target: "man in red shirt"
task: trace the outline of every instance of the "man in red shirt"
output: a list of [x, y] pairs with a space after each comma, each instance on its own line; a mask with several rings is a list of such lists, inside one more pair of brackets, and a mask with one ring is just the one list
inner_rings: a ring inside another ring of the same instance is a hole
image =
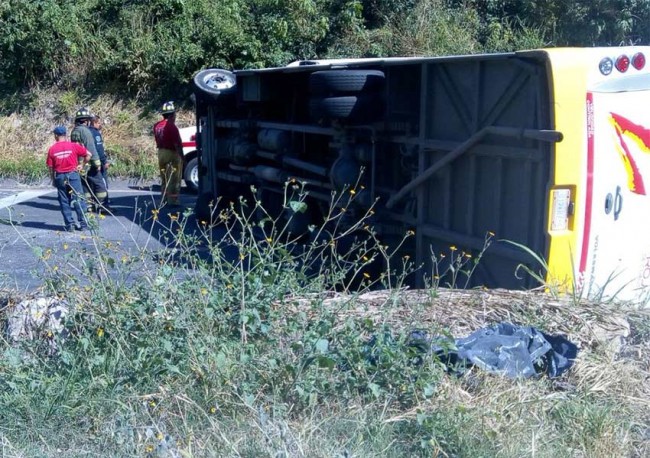
[[[46, 160], [53, 186], [57, 188], [60, 207], [63, 216], [66, 231], [82, 230], [89, 228], [85, 219], [86, 205], [83, 197], [84, 193], [79, 172], [91, 157], [91, 153], [80, 144], [67, 141], [66, 136], [66, 130], [64, 126], [56, 126], [53, 131], [55, 138], [55, 143], [49, 148]], [[78, 225], [74, 224], [72, 209], [76, 211]]]
[[153, 128], [154, 137], [158, 151], [158, 158], [161, 177], [161, 190], [162, 196], [161, 205], [167, 203], [172, 206], [180, 205], [179, 196], [183, 160], [182, 149], [182, 142], [179, 131], [175, 124], [175, 108], [174, 103], [170, 101], [163, 104], [161, 112], [163, 119], [155, 124]]

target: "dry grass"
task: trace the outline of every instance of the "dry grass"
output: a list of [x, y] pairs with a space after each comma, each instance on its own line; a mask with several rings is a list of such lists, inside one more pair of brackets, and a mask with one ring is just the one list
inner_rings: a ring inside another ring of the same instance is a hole
[[[335, 293], [323, 300], [324, 308], [335, 311], [341, 327], [350, 317], [367, 318], [396, 330], [422, 329], [448, 331], [455, 337], [463, 337], [482, 327], [505, 321], [517, 324], [533, 326], [547, 333], [564, 335], [579, 346], [578, 358], [570, 371], [558, 379], [523, 380], [515, 381], [493, 376], [474, 369], [463, 378], [445, 377], [433, 399], [424, 400], [407, 412], [394, 412], [385, 422], [412, 422], [424, 412], [457, 411], [460, 406], [475, 419], [480, 418], [482, 432], [501, 438], [500, 449], [503, 456], [517, 456], [521, 451], [521, 438], [527, 438], [529, 456], [547, 456], [542, 451], [556, 448], [549, 443], [566, 444], [574, 449], [565, 449], [565, 456], [587, 457], [646, 456], [650, 451], [650, 331], [650, 310], [641, 310], [619, 305], [578, 302], [569, 297], [555, 298], [541, 291], [463, 290], [440, 289], [434, 293], [424, 290], [379, 291], [353, 296]], [[290, 297], [277, 306], [289, 307], [295, 312], [312, 309], [315, 298]], [[642, 430], [642, 440], [629, 434], [629, 428]]]
[[[332, 293], [318, 297], [288, 297], [274, 305], [287, 313], [302, 312], [317, 314], [319, 310], [335, 311], [341, 325], [351, 318], [368, 318], [398, 331], [419, 328], [446, 330], [456, 337], [462, 337], [481, 327], [503, 321], [534, 326], [547, 333], [565, 335], [580, 347], [579, 356], [573, 368], [559, 379], [510, 380], [473, 369], [462, 377], [444, 376], [437, 384], [433, 395], [406, 409], [392, 403], [372, 405], [351, 400], [317, 406], [299, 416], [273, 416], [273, 400], [258, 400], [269, 408], [248, 406], [243, 400], [235, 416], [204, 416], [200, 430], [184, 424], [203, 410], [182, 392], [155, 394], [158, 399], [167, 398], [176, 406], [169, 408], [181, 423], [176, 424], [175, 437], [191, 435], [192, 443], [180, 447], [189, 456], [274, 456], [282, 450], [288, 456], [337, 456], [346, 451], [351, 456], [403, 456], [402, 435], [428, 428], [436, 432], [428, 443], [433, 456], [499, 456], [642, 457], [650, 454], [650, 414], [650, 312], [619, 306], [574, 301], [570, 298], [554, 298], [540, 291], [464, 290], [441, 289], [435, 292], [423, 290], [377, 291], [354, 296]], [[16, 302], [23, 295], [10, 291], [0, 291], [0, 308]], [[174, 421], [158, 419], [160, 429], [170, 428]], [[229, 396], [229, 387], [222, 387], [221, 394], [211, 394], [218, 399]], [[449, 450], [450, 444], [461, 447], [458, 455]], [[424, 417], [430, 422], [418, 427]]]
[[[619, 337], [627, 337], [631, 331], [627, 316], [646, 316], [647, 312], [614, 305], [599, 304], [586, 301], [576, 302], [571, 297], [555, 298], [541, 291], [512, 291], [499, 289], [487, 290], [457, 290], [440, 288], [434, 293], [427, 290], [374, 291], [355, 296], [335, 293], [322, 301], [326, 308], [340, 309], [339, 316], [342, 322], [347, 316], [360, 316], [372, 318], [376, 323], [384, 323], [394, 328], [427, 327], [433, 329], [447, 329], [457, 336], [466, 335], [481, 327], [502, 321], [535, 326], [549, 333], [563, 334], [583, 348], [593, 348], [599, 345], [610, 345]], [[309, 302], [310, 298], [299, 298], [287, 297], [282, 306], [290, 304], [298, 308]]]

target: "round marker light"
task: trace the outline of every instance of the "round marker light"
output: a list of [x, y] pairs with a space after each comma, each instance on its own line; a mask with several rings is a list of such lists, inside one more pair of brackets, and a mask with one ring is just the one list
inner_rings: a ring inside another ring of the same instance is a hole
[[613, 62], [611, 58], [607, 57], [601, 60], [599, 64], [599, 68], [600, 72], [604, 75], [608, 75], [612, 72], [613, 68]]
[[635, 69], [640, 70], [644, 68], [646, 63], [646, 58], [645, 58], [644, 54], [639, 52], [635, 54], [632, 58], [632, 65]]
[[615, 66], [618, 71], [622, 73], [626, 72], [628, 70], [630, 63], [630, 58], [625, 55], [621, 55], [616, 59]]

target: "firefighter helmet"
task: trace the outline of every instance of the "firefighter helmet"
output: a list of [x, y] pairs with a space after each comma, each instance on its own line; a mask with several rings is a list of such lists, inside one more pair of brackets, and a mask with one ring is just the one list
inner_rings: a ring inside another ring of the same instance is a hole
[[74, 122], [75, 121], [76, 122], [85, 120], [91, 118], [91, 114], [89, 110], [87, 108], [81, 107], [83, 108], [79, 108], [75, 114]]
[[175, 113], [175, 106], [173, 101], [169, 101], [164, 103], [162, 107], [161, 111], [162, 115]]

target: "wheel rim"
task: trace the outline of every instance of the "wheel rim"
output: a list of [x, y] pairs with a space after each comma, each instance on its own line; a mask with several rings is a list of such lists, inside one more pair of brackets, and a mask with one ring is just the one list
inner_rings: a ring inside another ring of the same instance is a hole
[[203, 79], [203, 83], [208, 87], [213, 89], [222, 90], [232, 88], [235, 84], [235, 80], [230, 75], [226, 75], [217, 73], [206, 75]]
[[199, 177], [198, 166], [194, 167], [190, 170], [190, 180], [191, 184], [194, 188], [198, 188], [199, 182]]

